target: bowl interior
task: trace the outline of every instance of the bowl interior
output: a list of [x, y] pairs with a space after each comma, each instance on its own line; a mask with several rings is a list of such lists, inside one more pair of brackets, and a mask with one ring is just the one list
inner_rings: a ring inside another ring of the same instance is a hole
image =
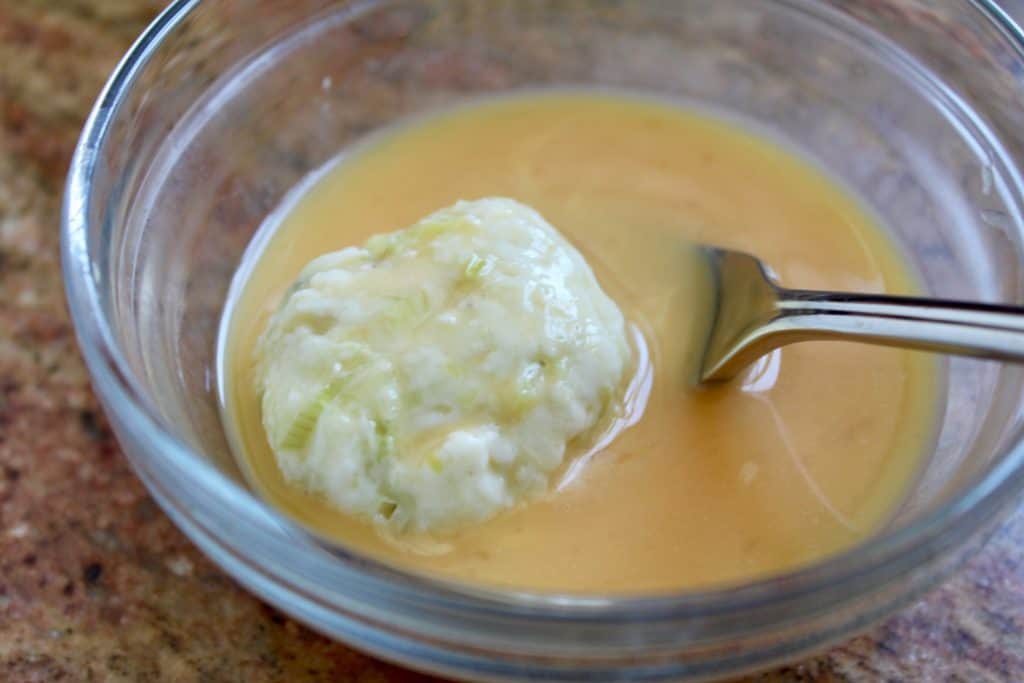
[[[482, 94], [558, 85], [623, 88], [712, 106], [771, 131], [845, 183], [889, 227], [931, 293], [944, 297], [1020, 303], [1022, 294], [1021, 181], [1010, 159], [1023, 142], [1018, 90], [995, 64], [971, 65], [974, 35], [996, 35], [980, 13], [963, 11], [958, 35], [928, 36], [928, 21], [917, 27], [906, 17], [870, 11], [872, 3], [750, 2], [735, 0], [576, 2], [439, 0], [347, 3], [314, 0], [292, 3], [215, 2], [201, 3], [165, 35], [114, 118], [90, 192], [96, 197], [89, 246], [97, 288], [128, 374], [166, 429], [243, 487], [221, 426], [215, 382], [215, 341], [227, 288], [249, 239], [290, 188], [358, 138], [397, 119]], [[888, 531], [900, 530], [956, 499], [1001, 463], [1020, 434], [1023, 389], [1020, 369], [979, 361], [950, 359], [942, 420], [933, 455]], [[296, 534], [294, 544], [309, 547], [313, 542]]]

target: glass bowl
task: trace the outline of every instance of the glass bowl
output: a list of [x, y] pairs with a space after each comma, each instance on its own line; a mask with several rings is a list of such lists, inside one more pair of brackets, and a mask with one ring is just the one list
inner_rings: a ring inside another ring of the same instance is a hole
[[214, 364], [215, 337], [227, 287], [249, 238], [292, 186], [352, 141], [396, 119], [472, 96], [557, 84], [631, 89], [710, 105], [771, 130], [840, 179], [889, 225], [930, 292], [946, 297], [1022, 303], [1022, 181], [1017, 159], [1024, 159], [1024, 36], [992, 2], [749, 0], [493, 0], [328, 1], [179, 0], [158, 18], [123, 59], [89, 119], [72, 164], [64, 208], [63, 251], [67, 293], [79, 340], [98, 392], [128, 457], [159, 503], [194, 543], [249, 590], [317, 630], [392, 661], [460, 678], [561, 680], [696, 679], [735, 674], [797, 657], [853, 633], [916, 597], [974, 551], [1024, 484], [1024, 376], [1019, 368], [963, 359], [948, 361], [943, 420], [933, 454], [898, 515], [871, 541], [801, 570], [734, 588], [631, 598], [531, 594], [483, 590], [415, 576], [357, 555], [330, 552], [252, 495], [232, 461], [219, 417]]

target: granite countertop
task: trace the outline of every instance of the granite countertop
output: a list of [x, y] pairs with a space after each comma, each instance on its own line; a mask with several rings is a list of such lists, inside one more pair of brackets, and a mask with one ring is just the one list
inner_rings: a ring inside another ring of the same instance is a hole
[[[388, 666], [316, 635], [250, 596], [204, 558], [176, 529], [151, 500], [121, 454], [91, 392], [64, 304], [58, 249], [59, 203], [67, 166], [86, 113], [118, 57], [162, 5], [154, 0], [0, 0], [0, 679], [15, 681], [86, 680], [260, 681], [383, 680], [419, 679], [418, 675]], [[761, 681], [971, 681], [1024, 680], [1024, 505], [1007, 520], [984, 550], [941, 588], [873, 630], [817, 658], [751, 679]]]

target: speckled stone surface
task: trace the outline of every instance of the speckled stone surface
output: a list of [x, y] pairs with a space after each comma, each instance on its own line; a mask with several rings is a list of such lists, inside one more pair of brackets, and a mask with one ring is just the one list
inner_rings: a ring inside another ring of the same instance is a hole
[[[93, 396], [76, 349], [63, 298], [58, 255], [59, 202], [68, 161], [86, 112], [118, 57], [160, 7], [154, 0], [0, 0], [0, 680], [240, 681], [412, 680], [420, 677], [365, 657], [308, 631], [247, 594], [206, 560], [174, 527], [149, 498], [120, 453]], [[750, 679], [762, 681], [1024, 681], [1024, 507], [1005, 523], [984, 551], [944, 586], [882, 625], [816, 659]]]

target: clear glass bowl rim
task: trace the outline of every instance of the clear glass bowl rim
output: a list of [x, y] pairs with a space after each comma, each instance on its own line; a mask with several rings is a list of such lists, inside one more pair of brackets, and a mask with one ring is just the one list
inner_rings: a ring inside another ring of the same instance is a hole
[[[1024, 488], [1024, 441], [1019, 439], [1010, 446], [999, 463], [963, 493], [904, 528], [880, 534], [840, 554], [800, 570], [733, 587], [702, 591], [626, 597], [536, 594], [478, 588], [409, 574], [362, 557], [355, 571], [388, 591], [400, 590], [415, 602], [459, 604], [468, 608], [539, 619], [597, 621], [622, 619], [667, 620], [731, 615], [785, 599], [806, 599], [871, 575], [872, 582], [889, 580], [914, 567], [907, 562], [942, 539], [943, 544], [962, 541], [983, 527]], [[62, 266], [67, 298], [79, 345], [103, 402], [137, 432], [146, 434], [152, 450], [188, 482], [217, 497], [226, 513], [271, 532], [280, 532], [281, 523], [272, 521], [263, 502], [230, 480], [161, 425], [156, 413], [119, 349], [92, 272], [88, 218], [93, 208], [92, 181], [112, 124], [140, 72], [169, 35], [202, 0], [175, 0], [147, 27], [118, 64], [89, 115], [72, 158], [64, 195], [61, 225]], [[994, 0], [966, 0], [997, 26], [1024, 60], [1024, 32]], [[371, 0], [356, 5], [375, 5]]]

